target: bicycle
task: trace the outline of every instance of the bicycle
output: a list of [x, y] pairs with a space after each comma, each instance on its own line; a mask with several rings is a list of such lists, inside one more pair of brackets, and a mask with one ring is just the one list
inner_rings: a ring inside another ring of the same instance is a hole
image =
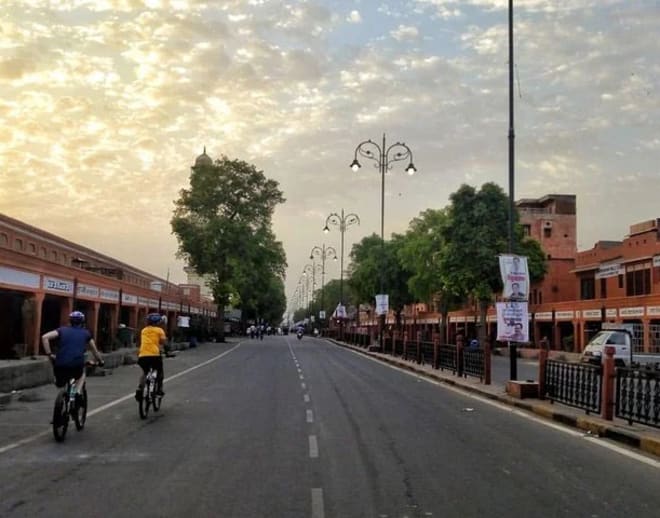
[[158, 385], [157, 378], [157, 371], [152, 366], [145, 376], [145, 380], [142, 392], [142, 397], [139, 399], [138, 404], [139, 414], [141, 419], [147, 419], [150, 407], [152, 407], [155, 413], [160, 410], [163, 396], [158, 394], [157, 385]]
[[[60, 391], [56, 397], [53, 410], [52, 429], [54, 437], [57, 442], [62, 442], [65, 438], [70, 420], [73, 419], [76, 429], [79, 431], [83, 430], [86, 422], [87, 410], [87, 396], [86, 383], [83, 383], [82, 389], [79, 394], [76, 387], [76, 379], [72, 377]], [[85, 369], [92, 368], [100, 364], [95, 362], [85, 362]], [[78, 400], [77, 395], [81, 395]]]

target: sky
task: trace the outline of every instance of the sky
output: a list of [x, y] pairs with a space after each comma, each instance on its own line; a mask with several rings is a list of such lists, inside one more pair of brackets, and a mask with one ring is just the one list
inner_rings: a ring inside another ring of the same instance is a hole
[[[0, 211], [142, 269], [178, 282], [186, 282], [169, 223], [179, 190], [188, 186], [190, 167], [205, 146], [209, 155], [243, 159], [278, 181], [287, 200], [274, 214], [274, 229], [287, 254], [287, 295], [291, 297], [314, 246], [339, 246], [339, 232], [321, 233], [327, 216], [333, 212], [358, 213], [361, 222], [345, 232], [347, 256], [352, 244], [380, 229], [381, 182], [377, 169], [367, 159], [357, 174], [349, 169], [357, 144], [366, 140], [404, 142], [412, 149], [417, 175], [405, 175], [405, 163], [395, 163], [385, 181], [385, 235], [405, 231], [411, 219], [427, 208], [442, 208], [462, 183], [479, 186], [492, 180], [508, 191], [508, 49], [506, 0], [315, 1], [287, 0], [2, 0], [0, 11]], [[516, 0], [514, 13], [516, 169], [515, 198], [536, 198], [552, 192], [577, 195], [578, 249], [588, 249], [601, 239], [623, 239], [632, 224], [660, 216], [660, 6], [657, 0]], [[338, 263], [326, 263], [327, 279], [339, 277]]]

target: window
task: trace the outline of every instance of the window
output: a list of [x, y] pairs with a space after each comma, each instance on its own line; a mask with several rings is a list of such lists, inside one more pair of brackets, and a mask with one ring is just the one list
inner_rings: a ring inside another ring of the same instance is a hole
[[23, 251], [23, 242], [20, 238], [16, 238], [14, 242], [14, 250], [19, 251]]
[[607, 298], [607, 279], [605, 278], [601, 278], [600, 281], [600, 298]]
[[546, 238], [550, 238], [552, 235], [552, 228], [550, 227], [546, 227], [542, 230], [544, 230], [544, 237]]
[[621, 290], [624, 286], [624, 278], [623, 274], [619, 274], [621, 275], [618, 275], [618, 286]]
[[42, 246], [40, 249], [40, 256], [45, 259], [46, 257], [47, 259], [47, 250], [46, 248]]
[[523, 226], [522, 224], [523, 234], [523, 235], [527, 237], [531, 235], [531, 226], [528, 224], [524, 224]]
[[56, 250], [52, 250], [51, 253], [51, 260], [53, 261], [57, 261], [58, 259], [58, 254]]
[[29, 252], [34, 255], [36, 255], [36, 245], [34, 243], [30, 243], [29, 246]]
[[539, 290], [538, 295], [538, 304], [542, 304], [543, 303], [542, 298], [542, 292], [543, 291]]
[[651, 262], [627, 266], [626, 271], [626, 295], [629, 296], [643, 295], [651, 293]]
[[581, 278], [580, 298], [583, 300], [589, 300], [595, 298], [595, 277], [590, 277], [588, 278]]
[[8, 244], [8, 235], [5, 233], [0, 233], [0, 246], [7, 246]]

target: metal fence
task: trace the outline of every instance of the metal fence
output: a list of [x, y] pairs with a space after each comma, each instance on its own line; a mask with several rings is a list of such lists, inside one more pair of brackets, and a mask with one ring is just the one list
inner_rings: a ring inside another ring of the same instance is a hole
[[407, 340], [405, 343], [404, 352], [403, 358], [407, 360], [418, 361], [418, 346], [416, 341]]
[[469, 375], [478, 377], [483, 380], [485, 373], [485, 366], [484, 353], [483, 349], [465, 348], [462, 352], [462, 374], [467, 377]]
[[444, 344], [446, 345], [438, 345], [438, 368], [442, 370], [446, 369], [451, 370], [455, 373], [458, 371], [457, 345]]
[[435, 355], [434, 350], [434, 343], [429, 341], [420, 341], [420, 358], [421, 362], [426, 364], [433, 365], [434, 363], [434, 359]]
[[617, 417], [628, 420], [629, 424], [635, 422], [660, 428], [660, 367], [656, 364], [655, 366], [635, 367], [621, 367], [616, 369], [616, 398], [615, 413]]
[[602, 366], [556, 360], [547, 360], [545, 368], [545, 394], [552, 402], [556, 401], [585, 410], [588, 414], [592, 412], [598, 413], [601, 409], [602, 377]]

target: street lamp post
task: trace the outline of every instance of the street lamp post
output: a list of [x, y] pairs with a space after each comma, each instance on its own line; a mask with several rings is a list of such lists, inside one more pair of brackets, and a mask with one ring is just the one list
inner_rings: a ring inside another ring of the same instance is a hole
[[[350, 165], [351, 169], [356, 172], [362, 167], [358, 159], [358, 154], [362, 157], [367, 158], [375, 162], [381, 174], [381, 262], [384, 255], [384, 222], [385, 182], [385, 173], [392, 168], [392, 164], [397, 161], [410, 160], [405, 172], [412, 176], [416, 171], [413, 161], [413, 155], [411, 150], [405, 143], [397, 142], [387, 147], [385, 134], [383, 134], [382, 141], [382, 146], [371, 140], [363, 141], [356, 147], [353, 161]], [[383, 331], [386, 315], [381, 313], [380, 318], [380, 347], [383, 348]], [[381, 263], [379, 270], [380, 284], [380, 292], [384, 295], [384, 271]]]
[[348, 227], [355, 224], [360, 224], [360, 220], [357, 214], [352, 213], [348, 214], [345, 214], [343, 208], [340, 215], [336, 213], [332, 213], [327, 217], [324, 229], [323, 228], [324, 233], [328, 233], [330, 230], [329, 225], [338, 226], [341, 235], [340, 244], [340, 305], [343, 305], [343, 284], [344, 262], [344, 234]]
[[321, 246], [323, 247], [315, 246], [311, 249], [310, 258], [313, 262], [316, 257], [321, 258], [321, 273], [322, 277], [321, 290], [321, 309], [325, 308], [324, 307], [324, 289], [325, 267], [326, 258], [330, 258], [337, 261], [337, 256], [336, 251], [332, 246], [328, 247], [324, 244]]

